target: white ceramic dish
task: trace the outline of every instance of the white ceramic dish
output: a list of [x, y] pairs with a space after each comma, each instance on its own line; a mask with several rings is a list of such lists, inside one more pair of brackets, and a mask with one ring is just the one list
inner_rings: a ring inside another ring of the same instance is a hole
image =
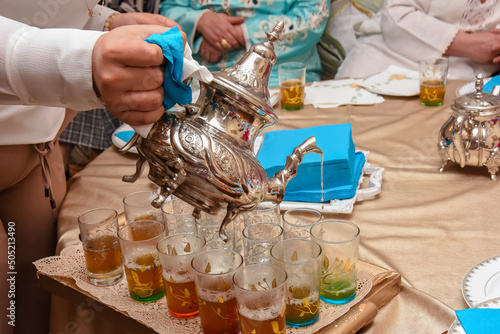
[[464, 276], [462, 284], [462, 292], [465, 300], [470, 307], [475, 307], [481, 303], [496, 298], [500, 298], [500, 256], [496, 256], [480, 262], [473, 266]]
[[[488, 300], [481, 303], [477, 305], [477, 308], [500, 308], [500, 298], [496, 298], [494, 299]], [[448, 334], [466, 334], [465, 330], [463, 328], [460, 323], [458, 319], [456, 320], [455, 320], [451, 326], [448, 331]]]
[[[470, 93], [475, 92], [475, 81], [471, 81], [463, 85], [456, 90], [456, 97]], [[483, 85], [487, 83], [487, 82], [491, 80], [491, 78], [485, 78], [483, 81]]]

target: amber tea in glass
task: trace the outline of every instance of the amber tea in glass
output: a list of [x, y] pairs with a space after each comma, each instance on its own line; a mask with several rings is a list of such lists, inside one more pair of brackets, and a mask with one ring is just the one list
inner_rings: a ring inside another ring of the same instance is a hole
[[423, 59], [419, 61], [420, 99], [420, 104], [427, 106], [439, 106], [443, 104], [444, 100], [445, 90], [448, 68], [448, 59], [443, 57], [437, 58]]
[[191, 266], [191, 260], [205, 246], [206, 242], [202, 236], [189, 233], [180, 233], [167, 236], [158, 242], [157, 247], [159, 253], [162, 270], [168, 309], [168, 311], [173, 317], [186, 319], [196, 317], [199, 313], [199, 307], [195, 287], [193, 270]]
[[304, 105], [305, 93], [305, 82], [306, 68], [305, 64], [298, 62], [288, 62], [290, 63], [285, 63], [278, 66], [278, 73], [280, 89], [281, 107], [285, 110], [290, 110], [290, 111], [302, 109]]
[[444, 101], [445, 90], [445, 86], [442, 81], [436, 80], [429, 80], [420, 83], [420, 101], [422, 105], [431, 106], [438, 106], [442, 105]]
[[119, 244], [117, 236], [118, 226], [117, 213], [114, 209], [98, 208], [84, 213], [78, 217], [79, 226], [87, 270], [87, 273], [90, 283], [97, 286], [109, 286], [121, 280], [123, 276], [122, 258]]
[[256, 333], [263, 334], [286, 333], [286, 284], [287, 274], [283, 269], [277, 266], [269, 264], [254, 264], [238, 270], [234, 275], [233, 280], [236, 290], [237, 307], [240, 318], [242, 334], [252, 334]]
[[225, 249], [212, 249], [198, 253], [193, 258], [191, 264], [195, 274], [195, 283], [199, 306], [201, 324], [204, 334], [215, 334], [222, 333], [235, 334], [240, 332], [240, 319], [237, 310], [235, 288], [232, 279], [234, 272], [242, 266], [243, 260], [242, 256], [237, 252]]
[[164, 296], [164, 288], [161, 268], [158, 253], [156, 246], [159, 240], [165, 236], [165, 226], [159, 221], [137, 221], [131, 222], [120, 228], [118, 234], [123, 257], [125, 270], [130, 296], [135, 300], [143, 302], [154, 301]]

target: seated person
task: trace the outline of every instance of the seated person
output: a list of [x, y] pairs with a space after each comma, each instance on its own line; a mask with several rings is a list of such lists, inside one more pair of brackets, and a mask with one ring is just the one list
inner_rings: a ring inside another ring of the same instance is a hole
[[418, 59], [447, 56], [450, 62], [448, 79], [473, 80], [479, 72], [489, 76], [500, 68], [500, 29], [495, 28], [500, 22], [500, 8], [492, 1], [470, 0], [472, 1], [458, 0], [442, 1], [434, 0], [386, 0], [375, 17], [361, 24], [361, 36], [339, 69], [336, 77], [366, 77], [384, 70], [392, 64], [418, 71]]
[[289, 1], [281, 0], [276, 0], [272, 2], [260, 1], [232, 1], [227, 8], [224, 0], [203, 1], [163, 0], [160, 4], [160, 13], [179, 24], [188, 37], [188, 41], [193, 51], [193, 57], [212, 71], [219, 71], [231, 66], [244, 56], [251, 45], [267, 40], [266, 32], [270, 32], [278, 21], [282, 20], [285, 24], [284, 30], [280, 36], [281, 41], [274, 44], [277, 60], [270, 77], [269, 87], [278, 86], [278, 80], [277, 69], [279, 64], [286, 62], [304, 62], [307, 68], [306, 81], [319, 80], [322, 69], [316, 46], [325, 28], [329, 11], [330, 0]]
[[356, 40], [357, 29], [363, 22], [377, 13], [381, 4], [381, 0], [331, 0], [330, 15], [324, 32], [317, 46], [321, 60], [323, 69], [323, 79], [333, 79], [340, 65], [345, 58], [346, 54], [353, 48]]

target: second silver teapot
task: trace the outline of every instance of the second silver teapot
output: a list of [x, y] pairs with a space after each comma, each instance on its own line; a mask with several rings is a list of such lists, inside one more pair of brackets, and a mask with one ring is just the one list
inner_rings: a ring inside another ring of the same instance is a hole
[[483, 87], [483, 74], [478, 74], [475, 84], [476, 92], [457, 97], [451, 107], [453, 111], [452, 115], [442, 126], [439, 134], [438, 143], [438, 151], [442, 160], [442, 165], [439, 172], [443, 172], [445, 167], [450, 161], [459, 164], [462, 168], [465, 166], [487, 167], [493, 181], [497, 179], [496, 174], [500, 165], [500, 97], [497, 96], [500, 92], [500, 86], [495, 86], [491, 94], [482, 91]]
[[275, 123], [278, 119], [274, 112], [269, 100], [268, 82], [272, 67], [276, 60], [274, 45], [283, 29], [283, 22], [279, 22], [268, 35], [268, 41], [252, 46], [246, 55], [235, 65], [222, 71], [214, 73], [214, 80], [209, 84], [201, 83], [200, 95], [196, 103], [185, 106], [185, 113], [166, 112], [162, 118], [154, 124], [146, 139], [136, 134], [122, 150], [126, 151], [133, 146], [137, 147], [139, 157], [135, 174], [122, 178], [128, 182], [134, 182], [141, 173], [144, 162], [149, 162], [149, 178], [160, 187], [160, 195], [151, 203], [156, 207], [160, 207], [166, 198], [172, 194], [195, 207], [193, 216], [198, 216], [201, 210], [213, 215], [222, 210], [227, 210], [219, 232], [222, 239], [227, 240], [224, 228], [239, 212], [253, 210], [261, 201], [270, 201], [278, 204], [283, 200], [285, 187], [289, 180], [295, 176], [304, 155], [311, 152], [322, 153], [316, 146], [316, 138], [312, 137], [294, 149], [286, 160], [285, 168], [270, 179], [253, 152], [254, 141], [262, 129]]

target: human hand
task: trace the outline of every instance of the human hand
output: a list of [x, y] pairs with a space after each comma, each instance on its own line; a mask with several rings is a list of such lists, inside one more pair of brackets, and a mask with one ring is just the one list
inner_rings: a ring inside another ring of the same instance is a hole
[[158, 25], [170, 28], [177, 26], [181, 30], [182, 30], [181, 26], [174, 21], [169, 19], [162, 15], [149, 13], [140, 13], [124, 13], [113, 17], [111, 23], [110, 30], [121, 26], [130, 25]]
[[459, 32], [446, 51], [445, 54], [450, 55], [469, 58], [480, 63], [491, 64], [500, 64], [500, 29], [493, 29], [489, 31], [474, 33]]
[[[141, 25], [139, 26], [125, 26], [114, 29], [108, 33], [103, 35], [97, 40], [92, 53], [92, 67], [94, 86], [106, 106], [116, 117], [130, 125], [142, 125], [154, 123], [161, 117], [164, 111], [162, 104], [164, 93], [162, 85], [164, 80], [163, 54], [161, 48], [157, 45], [148, 43], [144, 39], [155, 33], [160, 34], [169, 29], [157, 26]], [[186, 35], [181, 30], [184, 46], [187, 39]]]
[[208, 62], [209, 63], [214, 63], [218, 62], [221, 58], [223, 54], [223, 53], [216, 48], [206, 40], [204, 39], [203, 39], [200, 46], [199, 52], [204, 61]]
[[[242, 17], [234, 17], [221, 13], [217, 13], [206, 11], [199, 19], [197, 29], [203, 36], [204, 40], [206, 40], [216, 49], [221, 52], [226, 52], [232, 50], [241, 48], [245, 46], [245, 41], [241, 24], [246, 20]], [[228, 45], [224, 48], [221, 42], [224, 38]]]

